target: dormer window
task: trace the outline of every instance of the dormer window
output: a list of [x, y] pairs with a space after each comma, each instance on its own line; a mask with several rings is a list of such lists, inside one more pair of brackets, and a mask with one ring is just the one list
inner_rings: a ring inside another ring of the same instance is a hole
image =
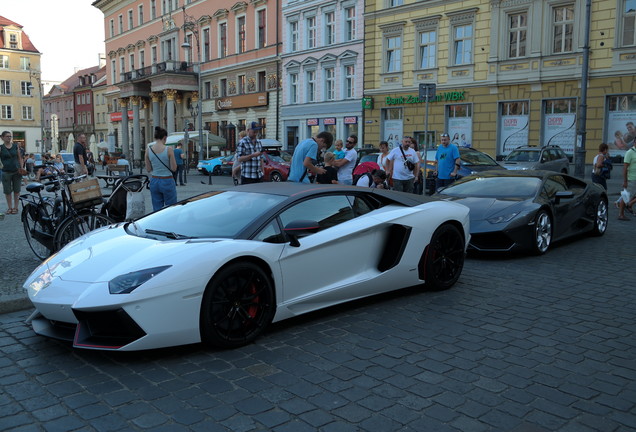
[[10, 42], [10, 48], [14, 49], [18, 49], [18, 39], [16, 34], [10, 34], [9, 38]]

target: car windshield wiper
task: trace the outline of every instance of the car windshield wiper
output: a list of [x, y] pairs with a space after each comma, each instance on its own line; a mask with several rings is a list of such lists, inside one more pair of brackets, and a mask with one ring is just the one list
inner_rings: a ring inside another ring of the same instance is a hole
[[143, 231], [147, 234], [159, 235], [172, 239], [189, 239], [192, 237], [190, 237], [172, 232], [163, 231], [150, 229], [147, 229]]

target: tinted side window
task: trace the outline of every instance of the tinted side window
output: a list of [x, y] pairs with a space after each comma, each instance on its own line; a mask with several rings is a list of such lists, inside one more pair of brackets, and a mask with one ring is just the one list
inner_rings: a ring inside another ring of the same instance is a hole
[[298, 220], [310, 220], [318, 222], [321, 229], [326, 229], [350, 220], [356, 217], [350, 203], [348, 198], [343, 195], [332, 195], [314, 198], [303, 201], [284, 211], [279, 215], [283, 226], [287, 226], [290, 222]]
[[557, 192], [562, 191], [566, 191], [567, 187], [565, 182], [562, 176], [552, 176], [547, 179], [544, 185], [544, 191], [550, 199], [554, 198]]

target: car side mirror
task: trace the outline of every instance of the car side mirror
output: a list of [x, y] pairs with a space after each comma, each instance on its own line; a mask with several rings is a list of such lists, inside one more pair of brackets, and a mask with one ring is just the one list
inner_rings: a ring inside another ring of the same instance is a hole
[[298, 238], [313, 234], [319, 231], [320, 227], [317, 221], [309, 220], [296, 220], [287, 224], [284, 229], [285, 234], [287, 235], [290, 241], [290, 246], [295, 247], [299, 247], [300, 245]]
[[557, 204], [562, 200], [567, 199], [571, 199], [574, 197], [574, 193], [571, 191], [560, 191], [555, 194], [555, 203]]

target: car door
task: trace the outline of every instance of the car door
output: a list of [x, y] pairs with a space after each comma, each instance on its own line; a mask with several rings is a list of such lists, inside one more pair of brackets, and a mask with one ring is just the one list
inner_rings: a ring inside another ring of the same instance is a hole
[[578, 212], [582, 209], [580, 197], [575, 194], [573, 198], [557, 198], [557, 192], [569, 192], [566, 180], [563, 175], [551, 175], [546, 180], [544, 184], [544, 191], [548, 198], [552, 206], [554, 215], [553, 226], [553, 238], [563, 238], [572, 228], [578, 217]]
[[279, 220], [283, 227], [293, 221], [304, 220], [316, 221], [320, 227], [318, 232], [299, 238], [300, 246], [296, 247], [286, 244], [279, 259], [280, 270], [283, 278], [283, 303], [294, 304], [298, 310], [311, 310], [318, 304], [324, 305], [338, 303], [345, 299], [368, 294], [374, 288], [365, 286], [365, 281], [379, 274], [377, 267], [382, 245], [388, 228], [384, 227], [382, 221], [365, 215], [372, 211], [371, 207], [360, 197], [350, 194], [337, 194], [316, 197], [300, 202], [280, 213]]

